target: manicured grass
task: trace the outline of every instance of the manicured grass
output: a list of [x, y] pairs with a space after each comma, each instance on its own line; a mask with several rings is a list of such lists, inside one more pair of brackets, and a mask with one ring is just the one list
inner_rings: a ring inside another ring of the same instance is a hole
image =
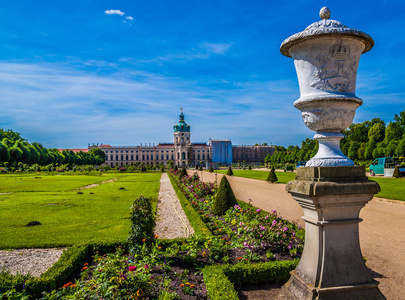
[[381, 188], [381, 192], [380, 192], [375, 196], [378, 197], [390, 199], [399, 200], [405, 201], [405, 178], [385, 178], [373, 177], [369, 177], [369, 179], [375, 181], [379, 184]]
[[[270, 170], [266, 171], [248, 170], [243, 170], [233, 169], [234, 176], [262, 180], [266, 180], [269, 174]], [[276, 173], [278, 180], [277, 182], [286, 184], [288, 182], [295, 179], [296, 175], [296, 173], [292, 172], [276, 172]], [[226, 174], [228, 170], [218, 170], [217, 172], [222, 174]]]
[[[141, 195], [158, 198], [160, 173], [122, 173], [110, 174], [99, 176], [70, 175], [52, 176], [42, 174], [34, 176], [28, 175], [19, 175], [16, 180], [13, 176], [0, 176], [2, 193], [11, 192], [10, 194], [0, 194], [0, 248], [19, 248], [67, 246], [83, 242], [120, 241], [125, 240], [129, 232], [130, 224], [130, 207], [137, 196]], [[81, 190], [84, 194], [77, 194], [79, 188], [94, 183], [105, 181], [114, 178], [118, 180]], [[42, 225], [28, 227], [24, 226], [32, 221], [39, 221]], [[18, 182], [27, 182], [27, 185], [16, 183]], [[42, 177], [36, 180], [35, 177]]]
[[11, 192], [41, 192], [62, 191], [66, 191], [80, 188], [80, 187], [116, 178], [121, 176], [121, 174], [108, 174], [100, 176], [84, 175], [68, 175], [40, 173], [34, 174], [0, 174], [0, 193]]

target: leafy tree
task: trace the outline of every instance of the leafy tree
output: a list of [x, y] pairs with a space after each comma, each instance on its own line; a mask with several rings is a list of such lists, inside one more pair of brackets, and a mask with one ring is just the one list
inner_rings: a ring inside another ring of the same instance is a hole
[[97, 159], [97, 164], [101, 164], [105, 162], [105, 152], [99, 148], [91, 148], [88, 153]]
[[372, 126], [368, 133], [368, 140], [373, 142], [375, 143], [382, 142], [380, 141], [384, 140], [385, 132], [385, 124], [383, 123], [377, 123], [373, 125]]
[[0, 161], [3, 162], [8, 162], [10, 158], [9, 150], [6, 144], [5, 144], [1, 142], [0, 143]]

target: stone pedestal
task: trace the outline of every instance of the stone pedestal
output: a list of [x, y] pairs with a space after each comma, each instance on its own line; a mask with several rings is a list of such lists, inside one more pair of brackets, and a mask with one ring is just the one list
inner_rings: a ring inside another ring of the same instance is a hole
[[378, 282], [373, 279], [362, 258], [359, 240], [359, 212], [373, 197], [380, 189], [379, 184], [366, 178], [364, 167], [305, 167], [297, 169], [297, 178], [287, 184], [287, 190], [304, 210], [305, 230], [305, 245], [301, 260], [296, 270], [292, 271], [290, 279], [283, 288], [283, 298], [294, 299], [385, 299], [378, 287]]

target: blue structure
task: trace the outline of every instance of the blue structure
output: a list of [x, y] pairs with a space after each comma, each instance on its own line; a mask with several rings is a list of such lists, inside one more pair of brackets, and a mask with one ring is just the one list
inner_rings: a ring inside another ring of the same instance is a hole
[[228, 165], [232, 164], [232, 152], [233, 154], [232, 148], [232, 144], [230, 140], [226, 140], [210, 140], [211, 150], [211, 159], [212, 163], [214, 166], [218, 166], [219, 164], [224, 165]]

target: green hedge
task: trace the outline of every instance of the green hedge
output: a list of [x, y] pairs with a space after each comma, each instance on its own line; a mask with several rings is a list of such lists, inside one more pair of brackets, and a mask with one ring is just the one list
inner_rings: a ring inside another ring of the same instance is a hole
[[213, 300], [221, 300], [223, 299], [238, 300], [239, 298], [233, 284], [224, 273], [222, 266], [208, 266], [203, 269], [204, 283], [205, 283], [208, 297]]
[[50, 291], [56, 289], [66, 283], [69, 278], [82, 267], [85, 261], [90, 258], [90, 256], [97, 252], [101, 255], [107, 253], [114, 252], [118, 246], [124, 247], [126, 250], [128, 247], [127, 243], [121, 243], [117, 242], [111, 243], [104, 242], [106, 243], [82, 244], [70, 247], [65, 250], [57, 262], [39, 277], [34, 277], [26, 275], [16, 275], [14, 276], [6, 272], [0, 273], [0, 294], [12, 289], [19, 291], [22, 291], [24, 283], [27, 294], [28, 294], [35, 298], [41, 296], [42, 291]]
[[190, 202], [181, 190], [177, 182], [171, 173], [168, 173], [171, 183], [180, 201], [182, 207], [191, 225], [194, 229], [194, 232], [198, 235], [204, 237], [212, 236], [211, 232], [208, 228], [205, 223], [201, 218], [197, 211], [193, 207]]
[[208, 266], [203, 269], [204, 280], [207, 290], [208, 295], [212, 300], [229, 299], [239, 299], [236, 291], [234, 285], [252, 284], [274, 282], [286, 282], [290, 277], [290, 272], [295, 269], [299, 261], [298, 259], [290, 261], [280, 261], [249, 264], [244, 264], [240, 263], [235, 265]]

